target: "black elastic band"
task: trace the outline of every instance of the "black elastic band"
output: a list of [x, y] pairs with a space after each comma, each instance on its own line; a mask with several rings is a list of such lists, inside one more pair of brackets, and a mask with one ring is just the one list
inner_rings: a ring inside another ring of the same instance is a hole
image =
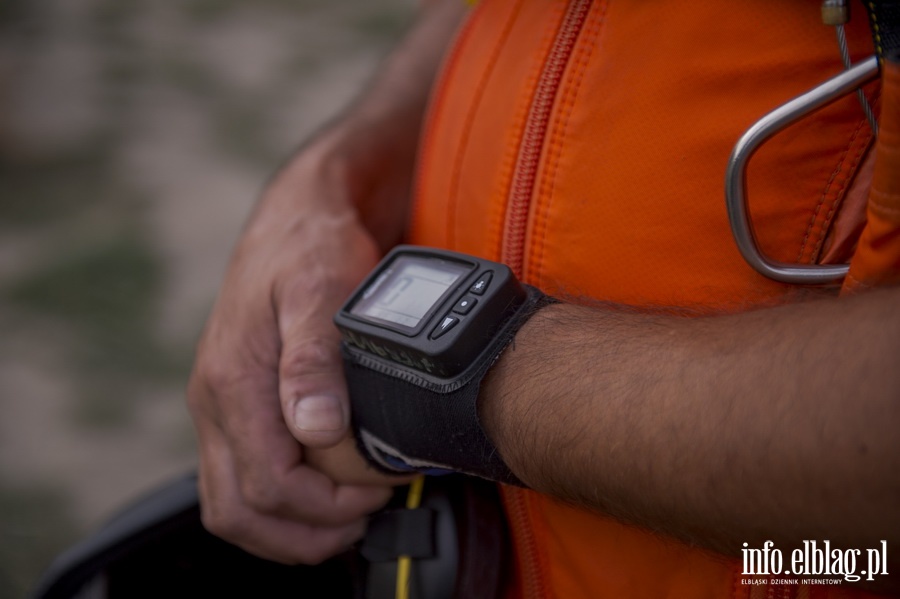
[[354, 429], [361, 450], [375, 466], [388, 472], [415, 470], [425, 472], [435, 469], [458, 471], [505, 483], [522, 485], [521, 481], [510, 471], [479, 423], [476, 403], [482, 379], [525, 321], [541, 307], [555, 301], [534, 288], [526, 287], [527, 299], [502, 327], [476, 361], [454, 381], [444, 384], [427, 378], [413, 370], [347, 344], [342, 345], [346, 377], [354, 421]]

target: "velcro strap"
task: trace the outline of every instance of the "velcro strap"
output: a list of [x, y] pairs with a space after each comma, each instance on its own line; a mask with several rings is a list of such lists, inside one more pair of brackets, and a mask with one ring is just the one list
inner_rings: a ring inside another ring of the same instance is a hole
[[509, 484], [523, 485], [520, 480], [511, 472], [480, 425], [476, 406], [481, 380], [512, 339], [518, 329], [539, 308], [554, 301], [535, 288], [526, 286], [527, 299], [503, 325], [479, 357], [458, 377], [449, 381], [438, 380], [345, 343], [342, 347], [345, 374], [352, 408], [354, 430], [362, 453], [377, 467], [387, 472], [417, 471], [430, 474], [452, 471], [461, 472]]

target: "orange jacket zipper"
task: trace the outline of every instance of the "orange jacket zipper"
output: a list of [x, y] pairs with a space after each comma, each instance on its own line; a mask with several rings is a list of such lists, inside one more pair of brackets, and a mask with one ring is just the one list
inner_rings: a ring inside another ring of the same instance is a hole
[[537, 544], [532, 528], [533, 524], [530, 519], [527, 509], [526, 503], [529, 499], [524, 495], [530, 491], [513, 487], [502, 487], [502, 495], [508, 518], [512, 535], [512, 542], [515, 547], [515, 554], [518, 560], [520, 590], [522, 599], [545, 599], [550, 596], [546, 588], [546, 575], [540, 561]]
[[[572, 0], [557, 33], [535, 90], [517, 157], [508, 199], [503, 241], [501, 251], [501, 261], [508, 265], [518, 277], [523, 278], [526, 233], [531, 205], [534, 194], [542, 151], [549, 126], [553, 107], [567, 66], [592, 5], [592, 0]], [[506, 488], [503, 494], [520, 569], [522, 598], [543, 599], [550, 596], [547, 587], [546, 573], [541, 563], [532, 523], [527, 510], [525, 490]]]
[[523, 274], [526, 233], [531, 202], [533, 197], [542, 150], [554, 104], [564, 73], [590, 9], [593, 0], [573, 0], [570, 4], [558, 31], [537, 85], [527, 119], [514, 170], [507, 206], [504, 235], [501, 253], [501, 261], [508, 265], [521, 279]]

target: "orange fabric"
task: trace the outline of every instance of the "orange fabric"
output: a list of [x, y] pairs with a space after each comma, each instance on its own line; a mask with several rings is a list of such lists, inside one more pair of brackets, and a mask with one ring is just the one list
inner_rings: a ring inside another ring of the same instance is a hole
[[843, 291], [847, 293], [860, 291], [869, 287], [900, 283], [900, 64], [888, 61], [883, 64], [883, 103], [872, 186], [869, 195], [866, 226], [860, 238], [857, 250], [851, 262], [851, 268], [845, 282]]
[[[544, 148], [539, 186], [530, 209], [525, 278], [550, 292], [589, 296], [630, 303], [748, 306], [783, 294], [786, 288], [757, 276], [740, 256], [730, 237], [722, 190], [726, 160], [738, 136], [761, 115], [841, 69], [832, 30], [820, 24], [809, 0], [762, 9], [751, 3], [705, 2], [688, 10], [680, 2], [607, 2], [595, 1], [567, 73]], [[506, 203], [533, 91], [567, 3], [506, 0], [480, 3], [451, 58], [435, 104], [420, 173], [417, 205], [412, 238], [498, 259], [502, 244]], [[783, 133], [759, 151], [750, 166], [751, 213], [766, 255], [789, 262], [811, 255], [826, 233], [825, 216], [837, 214], [844, 192], [873, 136], [851, 96]], [[863, 20], [850, 32], [857, 60], [872, 47]], [[585, 270], [585, 248], [604, 261], [603, 276], [572, 276]], [[792, 147], [789, 156], [777, 150], [778, 145]]]
[[[763, 114], [842, 69], [833, 30], [820, 24], [818, 0], [764, 3], [723, 0], [570, 0], [481, 0], [449, 56], [431, 108], [420, 163], [410, 241], [498, 259], [521, 247], [520, 277], [551, 294], [588, 297], [632, 304], [695, 306], [718, 310], [740, 310], [791, 299], [794, 289], [761, 277], [743, 261], [730, 235], [723, 193], [726, 161], [737, 138]], [[516, 580], [510, 596], [574, 598], [585, 597], [751, 597], [736, 563], [559, 503], [527, 490], [503, 489], [516, 555]], [[839, 101], [775, 137], [752, 160], [749, 176], [750, 211], [764, 252], [778, 261], [810, 263], [818, 258], [873, 136], [853, 96]], [[872, 53], [865, 19], [854, 19], [847, 30], [854, 61]], [[832, 589], [806, 589], [803, 596], [838, 597]], [[521, 242], [509, 230], [521, 214], [524, 227]]]

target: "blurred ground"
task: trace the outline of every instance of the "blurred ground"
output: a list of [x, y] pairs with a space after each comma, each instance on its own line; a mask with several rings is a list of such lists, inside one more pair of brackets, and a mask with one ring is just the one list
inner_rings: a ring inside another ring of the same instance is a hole
[[182, 393], [194, 343], [213, 298], [238, 229], [267, 176], [297, 143], [352, 96], [411, 18], [413, 0], [34, 0], [4, 0], [0, 5], [0, 598], [22, 596], [54, 554], [141, 492], [195, 466], [194, 440]]

